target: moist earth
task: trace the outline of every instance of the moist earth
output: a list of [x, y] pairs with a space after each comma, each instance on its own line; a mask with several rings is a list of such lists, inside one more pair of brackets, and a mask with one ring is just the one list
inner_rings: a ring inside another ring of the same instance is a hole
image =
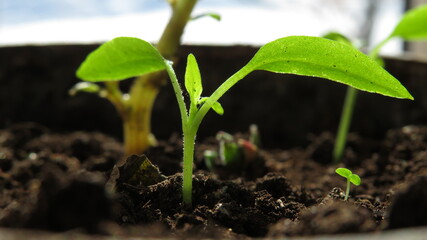
[[[203, 150], [218, 150], [218, 144], [214, 138], [208, 138], [196, 144], [195, 174], [193, 180], [193, 205], [187, 206], [182, 204], [181, 186], [182, 178], [181, 172], [182, 144], [178, 134], [150, 149], [145, 156], [130, 156], [122, 167], [114, 164], [123, 158], [122, 145], [117, 140], [100, 133], [77, 132], [67, 133], [54, 133], [45, 127], [34, 123], [20, 123], [0, 131], [0, 227], [40, 229], [59, 232], [73, 230], [87, 233], [158, 237], [180, 237], [191, 236], [227, 238], [270, 237], [369, 232], [406, 227], [427, 225], [427, 150], [427, 126], [409, 126], [388, 131], [385, 138], [381, 140], [363, 138], [351, 133], [342, 163], [335, 165], [331, 163], [331, 155], [334, 139], [332, 134], [327, 132], [309, 136], [309, 144], [303, 147], [287, 149], [269, 149], [267, 145], [257, 152], [255, 158], [245, 162], [240, 169], [229, 169], [215, 161], [214, 167], [208, 167], [203, 158]], [[335, 174], [335, 168], [346, 166], [362, 178], [361, 186], [352, 186], [349, 201], [344, 201], [345, 179]], [[146, 167], [129, 167], [136, 162], [147, 163]], [[246, 134], [237, 133], [236, 137], [245, 138]]]

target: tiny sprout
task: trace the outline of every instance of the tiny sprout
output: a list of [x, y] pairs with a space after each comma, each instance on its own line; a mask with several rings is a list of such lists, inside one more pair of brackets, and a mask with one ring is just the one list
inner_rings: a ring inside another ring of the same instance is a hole
[[251, 124], [249, 128], [249, 132], [250, 136], [249, 137], [249, 141], [256, 146], [259, 147], [261, 146], [261, 142], [259, 130], [257, 125], [255, 124]]
[[240, 160], [242, 159], [240, 149], [234, 138], [231, 134], [221, 131], [217, 133], [216, 138], [219, 143], [219, 154], [222, 164], [229, 167], [232, 166], [236, 167], [242, 164], [240, 164]]
[[347, 179], [347, 183], [346, 192], [344, 200], [346, 201], [348, 198], [350, 190], [350, 183], [352, 183], [357, 186], [361, 184], [361, 180], [359, 176], [357, 174], [353, 174], [349, 169], [345, 168], [337, 168], [335, 171], [337, 174]]
[[218, 156], [217, 152], [213, 150], [205, 150], [203, 154], [205, 164], [208, 170], [212, 171], [214, 169], [215, 161], [215, 160]]

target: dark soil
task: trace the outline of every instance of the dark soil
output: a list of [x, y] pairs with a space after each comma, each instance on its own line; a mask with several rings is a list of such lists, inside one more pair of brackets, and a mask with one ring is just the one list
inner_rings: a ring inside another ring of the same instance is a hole
[[[132, 167], [134, 163], [145, 161], [144, 156], [133, 156], [127, 160], [127, 165], [117, 167], [113, 164], [122, 158], [122, 147], [118, 141], [99, 133], [74, 132], [67, 134], [51, 133], [46, 127], [26, 122], [0, 131], [0, 225], [4, 227], [21, 228], [33, 228], [54, 231], [76, 230], [90, 233], [156, 237], [163, 236], [181, 237], [190, 236], [231, 238], [295, 236], [325, 234], [370, 232], [396, 228], [427, 225], [427, 126], [407, 126], [400, 129], [390, 130], [382, 141], [363, 139], [356, 135], [350, 136], [343, 163], [339, 167], [348, 167], [361, 177], [362, 184], [351, 189], [349, 200], [344, 202], [345, 180], [334, 172], [337, 166], [329, 164], [334, 136], [328, 133], [308, 137], [310, 144], [303, 148], [260, 150], [255, 159], [243, 163], [241, 169], [231, 169], [218, 165], [214, 166], [215, 171], [208, 171], [203, 158], [203, 149], [217, 150], [217, 143], [212, 139], [207, 139], [201, 144], [196, 145], [196, 169], [193, 181], [193, 207], [184, 206], [181, 202], [181, 170], [182, 146], [178, 134], [148, 151], [146, 155], [151, 162], [159, 167], [161, 175], [153, 165], [143, 169]], [[143, 177], [149, 170], [150, 178]]]

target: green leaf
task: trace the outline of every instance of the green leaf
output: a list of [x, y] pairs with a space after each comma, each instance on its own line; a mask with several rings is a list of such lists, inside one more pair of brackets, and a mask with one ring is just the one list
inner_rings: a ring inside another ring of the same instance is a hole
[[185, 77], [185, 85], [186, 89], [189, 94], [191, 103], [195, 105], [197, 105], [199, 101], [203, 89], [202, 86], [201, 77], [198, 65], [196, 60], [193, 54], [189, 54], [187, 59], [187, 63]]
[[69, 94], [73, 96], [79, 92], [97, 93], [102, 89], [95, 83], [83, 82], [79, 82], [73, 86], [69, 91]]
[[[212, 108], [218, 115], [222, 115], [224, 114], [224, 110], [221, 104], [217, 101], [213, 103]], [[204, 97], [200, 99], [198, 103], [200, 105], [207, 101], [208, 99], [208, 97]]]
[[355, 174], [351, 174], [353, 175], [350, 175], [349, 181], [352, 183], [357, 186], [361, 184], [361, 180], [359, 176]]
[[244, 68], [244, 72], [250, 72], [256, 70], [263, 70], [278, 73], [284, 73], [317, 77], [323, 78], [346, 84], [358, 89], [370, 92], [379, 93], [388, 96], [399, 98], [413, 99], [409, 92], [402, 86], [400, 82], [381, 67], [372, 59], [356, 49], [348, 45], [339, 42], [317, 37], [297, 36], [292, 36], [279, 39], [264, 45]]
[[352, 173], [349, 169], [345, 168], [338, 168], [334, 171], [338, 174], [343, 177], [348, 178], [352, 175]]
[[215, 20], [220, 21], [221, 19], [221, 15], [216, 13], [202, 13], [204, 14], [200, 14], [195, 16], [191, 18], [191, 20], [195, 20], [205, 17], [210, 17], [214, 19]]
[[427, 5], [423, 5], [413, 9], [406, 12], [400, 21], [395, 28], [390, 37], [400, 37], [406, 40], [421, 40], [427, 38]]
[[103, 81], [116, 81], [149, 73], [165, 69], [165, 65], [164, 60], [156, 48], [146, 41], [137, 38], [125, 37], [119, 37], [105, 43], [99, 47], [87, 56], [86, 60], [82, 63], [77, 71], [77, 77], [86, 81], [96, 82]]
[[224, 110], [222, 106], [219, 102], [214, 102], [213, 106], [212, 104], [212, 108], [218, 115], [222, 115], [224, 114]]

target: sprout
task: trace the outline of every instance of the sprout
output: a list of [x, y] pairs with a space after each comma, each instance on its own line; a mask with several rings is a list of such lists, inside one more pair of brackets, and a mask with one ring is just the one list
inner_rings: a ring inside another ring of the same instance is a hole
[[338, 174], [343, 177], [347, 179], [347, 183], [346, 192], [344, 200], [346, 201], [348, 198], [350, 190], [350, 183], [352, 183], [357, 186], [361, 184], [361, 180], [359, 176], [357, 174], [353, 174], [349, 169], [345, 168], [338, 168], [334, 171]]

